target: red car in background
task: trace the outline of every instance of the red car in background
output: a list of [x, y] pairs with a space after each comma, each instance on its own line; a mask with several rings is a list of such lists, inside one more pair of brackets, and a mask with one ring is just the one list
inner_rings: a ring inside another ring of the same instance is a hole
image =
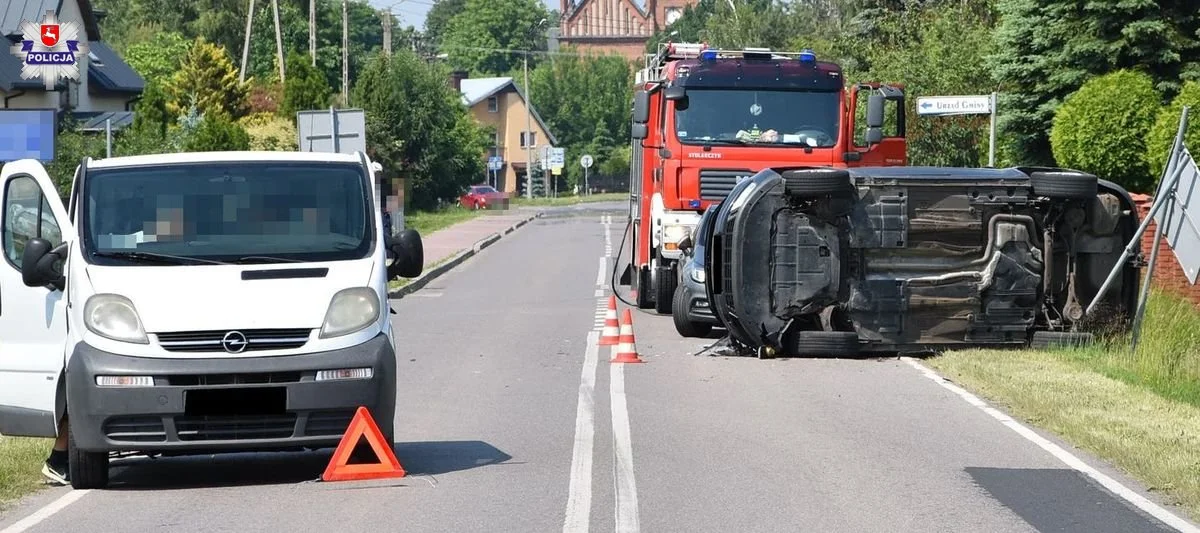
[[499, 191], [489, 185], [475, 185], [470, 187], [466, 193], [459, 198], [458, 202], [460, 206], [470, 209], [493, 209], [498, 208], [503, 209], [507, 208], [508, 202], [508, 198], [507, 194]]

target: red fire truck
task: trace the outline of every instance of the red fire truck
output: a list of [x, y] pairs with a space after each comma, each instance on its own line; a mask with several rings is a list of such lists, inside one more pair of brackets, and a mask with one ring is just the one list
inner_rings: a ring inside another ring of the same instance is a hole
[[[702, 213], [710, 204], [721, 201], [738, 182], [770, 166], [900, 166], [907, 165], [904, 118], [904, 91], [898, 86], [875, 83], [845, 85], [840, 65], [818, 60], [811, 50], [787, 53], [758, 48], [719, 51], [702, 44], [677, 43], [661, 45], [657, 54], [647, 57], [646, 67], [637, 73], [633, 106], [630, 215], [626, 238], [631, 238], [632, 259], [624, 265], [619, 284], [631, 287], [637, 306], [669, 314], [677, 280], [677, 263], [683, 254], [676, 243], [691, 232]], [[866, 121], [856, 123], [861, 114]]]

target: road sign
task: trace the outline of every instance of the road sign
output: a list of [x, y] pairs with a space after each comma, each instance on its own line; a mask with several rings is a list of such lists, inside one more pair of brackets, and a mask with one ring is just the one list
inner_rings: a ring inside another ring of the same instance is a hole
[[549, 166], [552, 168], [562, 168], [565, 164], [565, 148], [551, 148], [549, 156]]
[[357, 151], [366, 152], [365, 113], [360, 109], [336, 109], [331, 107], [327, 110], [306, 110], [297, 112], [298, 149], [302, 152], [330, 152], [346, 154], [352, 154]]
[[591, 155], [583, 155], [580, 160], [581, 165], [585, 170], [591, 167], [594, 161]]
[[918, 98], [917, 109], [919, 115], [941, 115], [990, 114], [992, 110], [992, 103], [990, 94], [980, 96], [948, 96], [922, 97]]
[[488, 160], [488, 169], [496, 171], [497, 170], [501, 170], [503, 167], [503, 161], [502, 157], [496, 156], [491, 156]]

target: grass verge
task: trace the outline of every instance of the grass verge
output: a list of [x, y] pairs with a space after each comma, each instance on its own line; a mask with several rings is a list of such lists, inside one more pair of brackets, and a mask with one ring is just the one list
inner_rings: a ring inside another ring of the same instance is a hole
[[415, 229], [422, 237], [426, 237], [434, 232], [445, 228], [475, 218], [485, 212], [480, 210], [470, 210], [457, 206], [451, 206], [435, 211], [417, 211], [405, 213], [405, 229]]
[[975, 350], [952, 352], [927, 360], [929, 365], [956, 382], [1005, 407], [1014, 416], [1059, 435], [1068, 442], [1111, 463], [1186, 510], [1192, 519], [1200, 521], [1200, 313], [1187, 301], [1167, 293], [1155, 292], [1150, 299], [1137, 353], [1130, 351], [1128, 335], [1110, 337], [1090, 347], [1047, 351], [1007, 351]]
[[596, 194], [588, 196], [565, 196], [554, 198], [537, 198], [529, 199], [522, 197], [511, 199], [512, 205], [519, 206], [559, 206], [572, 205], [584, 203], [627, 200], [630, 194], [623, 192]]
[[41, 464], [45, 459], [52, 444], [52, 439], [40, 439], [0, 436], [0, 509], [4, 508], [21, 496], [38, 488], [42, 480], [40, 472]]

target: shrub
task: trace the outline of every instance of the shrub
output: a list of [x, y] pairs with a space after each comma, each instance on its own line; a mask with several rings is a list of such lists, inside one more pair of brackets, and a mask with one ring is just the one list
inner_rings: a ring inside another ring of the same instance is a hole
[[1184, 138], [1185, 145], [1195, 158], [1200, 152], [1200, 81], [1187, 81], [1181, 91], [1170, 104], [1159, 111], [1156, 120], [1147, 137], [1146, 144], [1146, 157], [1152, 179], [1157, 180], [1161, 178], [1166, 166], [1167, 158], [1178, 129], [1182, 109], [1185, 105], [1190, 107], [1188, 128]]
[[1152, 79], [1144, 73], [1122, 70], [1091, 79], [1066, 99], [1056, 112], [1050, 134], [1053, 155], [1060, 165], [1086, 171], [1116, 182], [1133, 192], [1146, 192], [1154, 186], [1146, 159], [1146, 137], [1152, 127], [1160, 105], [1161, 97], [1154, 87]]
[[276, 151], [295, 151], [297, 147], [297, 132], [293, 121], [270, 113], [257, 113], [243, 118], [239, 122], [249, 136], [249, 145], [251, 150]]

